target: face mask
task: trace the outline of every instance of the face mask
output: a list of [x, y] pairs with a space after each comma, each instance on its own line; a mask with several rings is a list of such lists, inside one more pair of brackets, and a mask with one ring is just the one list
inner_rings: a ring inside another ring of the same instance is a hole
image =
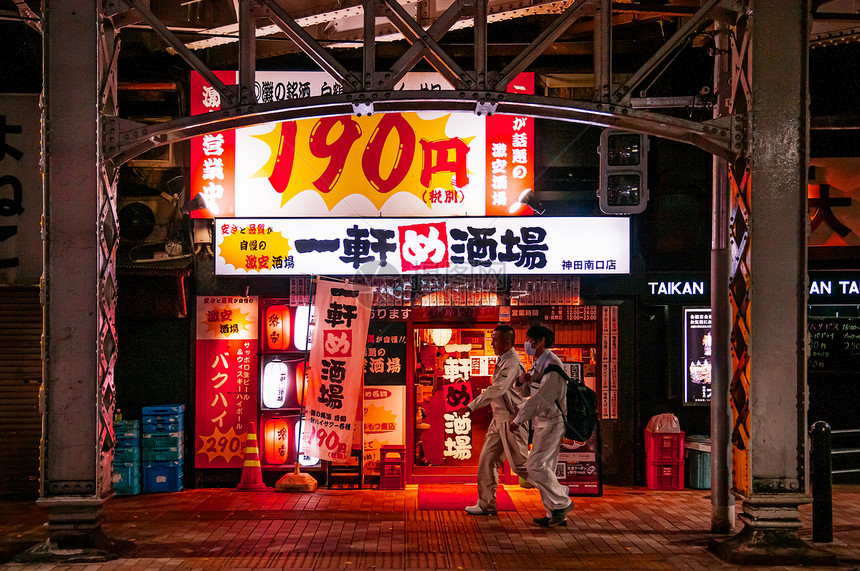
[[534, 356], [535, 354], [535, 349], [531, 341], [527, 339], [524, 343], [524, 349], [527, 355]]

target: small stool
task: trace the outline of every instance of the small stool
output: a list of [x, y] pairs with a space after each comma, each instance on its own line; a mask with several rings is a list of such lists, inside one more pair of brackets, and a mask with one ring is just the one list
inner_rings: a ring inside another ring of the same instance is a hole
[[380, 451], [379, 472], [380, 472], [378, 489], [405, 489], [405, 446], [399, 445], [382, 445]]

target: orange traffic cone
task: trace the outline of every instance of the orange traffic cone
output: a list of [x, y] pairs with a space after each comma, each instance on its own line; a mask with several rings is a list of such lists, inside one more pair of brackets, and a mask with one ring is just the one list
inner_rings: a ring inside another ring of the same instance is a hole
[[233, 491], [264, 491], [268, 489], [263, 482], [259, 453], [257, 442], [256, 424], [252, 422], [246, 436], [245, 445], [244, 462], [240, 482], [237, 487], [233, 488]]

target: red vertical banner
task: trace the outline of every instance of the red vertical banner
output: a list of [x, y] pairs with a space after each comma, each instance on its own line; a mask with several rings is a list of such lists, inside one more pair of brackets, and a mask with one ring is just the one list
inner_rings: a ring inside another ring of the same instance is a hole
[[[486, 126], [486, 216], [499, 216], [531, 214], [531, 209], [518, 203], [518, 199], [523, 191], [534, 190], [534, 119], [530, 117], [510, 115], [494, 115], [487, 117]], [[507, 87], [508, 93], [534, 94], [534, 73], [521, 73]]]
[[195, 467], [200, 468], [242, 467], [243, 461], [243, 444], [251, 422], [257, 421], [258, 389], [258, 303], [256, 297], [218, 296], [202, 296], [197, 298], [195, 446]]
[[[189, 199], [200, 194], [204, 197], [206, 207], [191, 213], [193, 218], [211, 218], [215, 216], [227, 217], [235, 215], [235, 130], [228, 130], [193, 138], [190, 143], [191, 177]], [[190, 80], [191, 92], [190, 108], [192, 116], [220, 110], [221, 106], [220, 93], [196, 72], [192, 72]], [[227, 85], [237, 84], [237, 71], [214, 71], [215, 75]]]
[[335, 462], [344, 462], [350, 457], [356, 425], [361, 420], [356, 415], [362, 402], [363, 380], [367, 335], [372, 299], [372, 287], [317, 280], [314, 306], [316, 321], [309, 357], [308, 389], [305, 406], [302, 450], [305, 455]]

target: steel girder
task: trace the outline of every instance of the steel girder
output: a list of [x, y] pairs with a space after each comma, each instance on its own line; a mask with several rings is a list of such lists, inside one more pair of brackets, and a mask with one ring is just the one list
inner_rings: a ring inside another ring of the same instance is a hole
[[[614, 90], [608, 81], [611, 76], [610, 3], [602, 0], [565, 0], [553, 3], [565, 7], [553, 21], [501, 70], [488, 69], [487, 57], [492, 47], [487, 40], [488, 0], [456, 0], [432, 22], [420, 23], [396, 0], [363, 0], [363, 70], [359, 73], [348, 69], [274, 0], [238, 0], [239, 86], [227, 86], [166, 26], [157, 20], [141, 0], [123, 0], [109, 4], [108, 17], [127, 17], [128, 10], [136, 12], [164, 41], [221, 94], [222, 109], [217, 112], [174, 120], [154, 126], [117, 119], [107, 120], [102, 143], [105, 158], [114, 168], [154, 147], [208, 133], [260, 123], [335, 115], [417, 111], [456, 111], [488, 115], [497, 113], [521, 115], [619, 128], [688, 143], [731, 161], [745, 153], [745, 116], [733, 116], [711, 121], [698, 122], [632, 106], [630, 97], [637, 85], [666, 63], [690, 35], [697, 32], [707, 22], [734, 13], [726, 8], [727, 0], [709, 0], [687, 20], [673, 37], [621, 86]], [[508, 82], [527, 68], [575, 22], [594, 17], [595, 101], [574, 100], [557, 97], [506, 93]], [[278, 27], [297, 47], [342, 85], [344, 93], [259, 104], [253, 94], [255, 32], [263, 19]], [[392, 66], [381, 70], [376, 58], [378, 19], [385, 18], [412, 44]], [[453, 86], [449, 91], [417, 91], [395, 90], [396, 83], [424, 58]], [[463, 25], [465, 20], [474, 28], [474, 55], [472, 69], [465, 69], [438, 43], [447, 32]]]

